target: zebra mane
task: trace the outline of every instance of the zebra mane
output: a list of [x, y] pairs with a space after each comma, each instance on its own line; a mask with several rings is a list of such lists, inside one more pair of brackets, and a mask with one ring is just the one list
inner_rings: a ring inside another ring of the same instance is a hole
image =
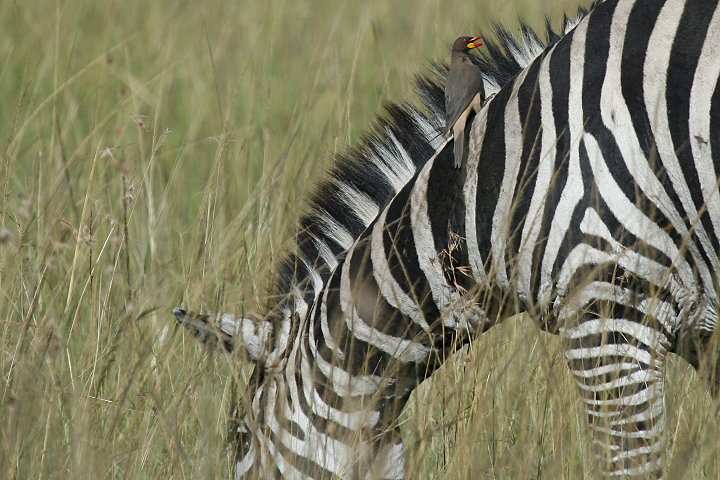
[[[576, 15], [572, 17], [564, 15], [561, 22], [562, 26], [559, 32], [553, 29], [552, 22], [549, 17], [545, 17], [544, 28], [542, 32], [535, 31], [524, 21], [520, 18], [519, 34], [515, 33], [499, 24], [493, 24], [493, 36], [495, 40], [485, 43], [486, 56], [478, 57], [471, 56], [471, 60], [482, 70], [485, 90], [488, 96], [495, 94], [525, 68], [546, 49], [558, 42], [561, 38], [575, 27], [584, 17], [605, 0], [594, 0], [588, 8], [578, 8]], [[444, 64], [440, 64], [443, 80], [448, 67]]]
[[[283, 258], [278, 266], [276, 279], [268, 297], [267, 311], [273, 311], [279, 300], [290, 298], [298, 292], [310, 301], [344, 253], [371, 223], [394, 196], [448, 140], [440, 136], [445, 122], [444, 85], [448, 67], [446, 63], [431, 63], [430, 72], [416, 78], [415, 82], [420, 106], [404, 103], [386, 103], [384, 110], [358, 144], [338, 155], [328, 173], [309, 198], [306, 211], [298, 220], [294, 249]], [[520, 18], [520, 35], [515, 35], [508, 29], [498, 24], [493, 25], [493, 41], [486, 42], [485, 55], [471, 58], [483, 71], [485, 91], [488, 98], [497, 93], [546, 49], [556, 43], [603, 0], [596, 0], [587, 8], [579, 8], [575, 17], [564, 15], [559, 32], [554, 31], [550, 19], [546, 17], [543, 32], [536, 32]]]

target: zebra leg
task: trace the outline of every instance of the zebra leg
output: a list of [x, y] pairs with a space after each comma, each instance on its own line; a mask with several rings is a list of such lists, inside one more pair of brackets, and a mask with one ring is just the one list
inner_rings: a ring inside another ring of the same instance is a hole
[[404, 446], [399, 428], [395, 427], [392, 431], [384, 433], [374, 441], [374, 454], [366, 474], [362, 478], [369, 480], [400, 480], [405, 478], [405, 457]]
[[663, 373], [667, 342], [666, 338], [653, 319], [633, 308], [614, 304], [602, 309], [602, 300], [583, 306], [576, 325], [561, 330], [564, 339], [566, 358], [579, 388], [593, 435], [594, 452], [604, 476], [615, 478], [661, 478], [660, 452], [663, 448]]
[[695, 328], [696, 321], [692, 326], [688, 325], [682, 325], [677, 334], [672, 351], [684, 359], [693, 366], [704, 383], [712, 397], [716, 400], [720, 397], [720, 329], [710, 330]]

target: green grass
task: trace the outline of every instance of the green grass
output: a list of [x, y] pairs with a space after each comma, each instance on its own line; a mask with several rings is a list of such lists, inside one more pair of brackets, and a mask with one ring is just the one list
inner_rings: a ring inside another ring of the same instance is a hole
[[[247, 367], [231, 357], [212, 354], [176, 328], [169, 307], [182, 303], [202, 312], [259, 307], [276, 262], [289, 244], [302, 201], [337, 152], [358, 139], [386, 100], [412, 99], [412, 76], [432, 59], [445, 58], [449, 42], [459, 34], [481, 33], [489, 21], [511, 21], [518, 12], [539, 23], [539, 2], [508, 3], [502, 0], [363, 2], [184, 2], [38, 1], [0, 3], [0, 187], [3, 191], [0, 242], [0, 478], [228, 478], [232, 459], [223, 445], [234, 377], [247, 375]], [[419, 389], [403, 417], [413, 477], [577, 478], [584, 474], [582, 456], [588, 449], [588, 432], [556, 338], [541, 334], [528, 321], [512, 320], [480, 339]], [[715, 406], [689, 367], [677, 360], [668, 371], [672, 472], [694, 478], [716, 478], [720, 473]], [[574, 2], [552, 2], [554, 16]]]

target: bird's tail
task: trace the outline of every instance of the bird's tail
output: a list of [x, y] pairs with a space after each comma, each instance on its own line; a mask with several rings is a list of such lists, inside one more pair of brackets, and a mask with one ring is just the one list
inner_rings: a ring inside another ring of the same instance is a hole
[[465, 128], [458, 130], [456, 137], [454, 139], [454, 168], [458, 169], [461, 168], [463, 160], [464, 153], [465, 137]]

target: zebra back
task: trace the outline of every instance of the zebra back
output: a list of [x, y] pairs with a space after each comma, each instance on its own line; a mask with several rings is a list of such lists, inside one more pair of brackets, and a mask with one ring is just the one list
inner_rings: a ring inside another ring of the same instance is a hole
[[[283, 257], [275, 269], [275, 277], [265, 297], [264, 315], [220, 313], [216, 315], [196, 314], [177, 307], [172, 311], [178, 321], [203, 343], [222, 346], [226, 351], [233, 351], [239, 339], [248, 358], [254, 362], [265, 357], [271, 365], [283, 354], [296, 318], [303, 318], [317, 299], [330, 274], [347, 250], [395, 196], [427, 162], [441, 151], [449, 140], [441, 137], [445, 121], [444, 86], [448, 65], [443, 62], [432, 62], [427, 73], [416, 77], [415, 82], [419, 103], [386, 103], [384, 110], [358, 144], [338, 155], [326, 176], [320, 182], [308, 199], [305, 213], [299, 217], [293, 247]], [[563, 16], [559, 31], [554, 30], [550, 19], [546, 18], [543, 32], [537, 32], [520, 18], [519, 36], [498, 23], [493, 26], [493, 33], [487, 36], [497, 40], [487, 42], [482, 56], [470, 58], [482, 70], [487, 99], [491, 98], [510, 82], [547, 48], [555, 44], [603, 0], [595, 0], [587, 9], [579, 8], [575, 17]]]
[[[339, 259], [389, 202], [448, 141], [441, 136], [445, 120], [444, 87], [448, 66], [445, 62], [432, 62], [428, 73], [418, 76], [415, 81], [420, 104], [387, 103], [384, 112], [357, 144], [338, 156], [327, 175], [318, 185], [308, 201], [306, 212], [299, 218], [294, 248], [282, 259], [276, 270], [276, 278], [269, 293], [266, 308], [270, 315], [284, 300], [298, 296], [296, 288], [303, 292], [304, 302], [311, 304]], [[497, 23], [493, 28], [496, 41], [487, 43], [482, 56], [470, 58], [481, 69], [487, 97], [491, 98], [522, 71], [547, 48], [558, 41], [603, 0], [595, 0], [588, 9], [580, 8], [574, 17], [563, 16], [560, 31], [555, 31], [549, 18], [545, 19], [544, 32], [537, 32], [520, 19], [519, 36]]]

